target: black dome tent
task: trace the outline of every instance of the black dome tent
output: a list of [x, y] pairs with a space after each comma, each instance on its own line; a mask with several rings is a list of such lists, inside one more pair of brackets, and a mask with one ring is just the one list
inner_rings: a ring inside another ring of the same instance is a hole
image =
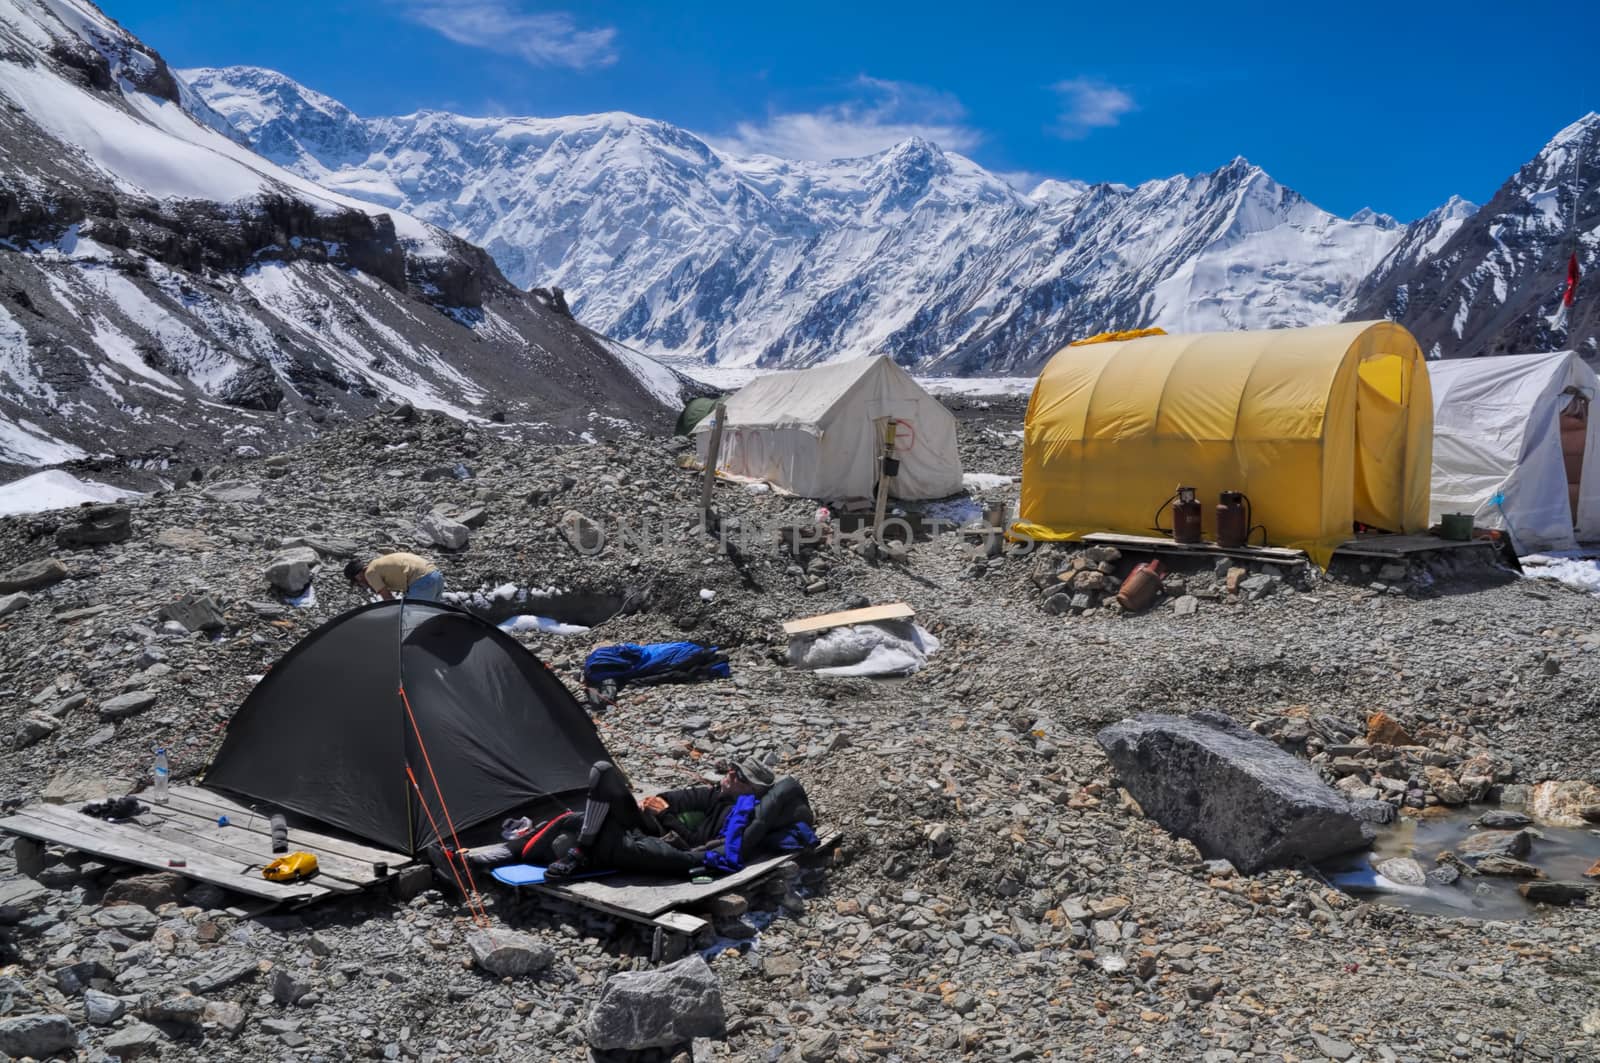
[[512, 637], [473, 615], [441, 603], [394, 600], [370, 604], [337, 617], [306, 636], [265, 675], [232, 718], [223, 743], [205, 776], [204, 785], [295, 812], [397, 851], [416, 853], [454, 828], [461, 832], [515, 810], [558, 809], [584, 793], [592, 763], [610, 759], [587, 713], [539, 659]]

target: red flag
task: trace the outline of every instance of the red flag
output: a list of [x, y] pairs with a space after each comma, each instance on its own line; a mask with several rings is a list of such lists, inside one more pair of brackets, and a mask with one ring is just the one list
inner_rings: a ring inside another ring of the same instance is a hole
[[1576, 290], [1581, 274], [1578, 258], [1574, 250], [1569, 260], [1567, 275], [1567, 282], [1562, 302], [1564, 306], [1571, 307], [1574, 302]]

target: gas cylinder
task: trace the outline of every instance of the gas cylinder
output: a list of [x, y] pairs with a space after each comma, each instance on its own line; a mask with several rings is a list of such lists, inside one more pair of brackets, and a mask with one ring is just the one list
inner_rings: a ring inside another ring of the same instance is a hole
[[1224, 490], [1220, 493], [1216, 513], [1216, 535], [1218, 547], [1237, 548], [1245, 546], [1248, 541], [1251, 524], [1251, 508], [1249, 499], [1241, 492]]
[[1135, 567], [1123, 582], [1117, 595], [1117, 599], [1125, 611], [1138, 612], [1143, 610], [1151, 604], [1162, 585], [1160, 563], [1153, 559], [1143, 564]]
[[1201, 541], [1202, 507], [1196, 497], [1195, 487], [1179, 486], [1172, 504], [1173, 520], [1172, 536], [1175, 543], [1184, 544], [1193, 544]]

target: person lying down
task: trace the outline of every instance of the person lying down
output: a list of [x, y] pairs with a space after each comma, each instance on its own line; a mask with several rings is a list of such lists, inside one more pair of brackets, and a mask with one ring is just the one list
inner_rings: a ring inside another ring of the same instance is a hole
[[815, 818], [802, 785], [790, 776], [778, 778], [760, 758], [752, 756], [728, 763], [719, 782], [679, 789], [635, 799], [619, 769], [604, 760], [592, 765], [584, 806], [536, 826], [525, 820], [506, 821], [503, 831], [507, 842], [462, 851], [468, 862], [481, 867], [523, 862], [546, 867], [546, 882], [611, 870], [678, 876], [692, 871], [733, 872], [757, 857], [816, 845]]

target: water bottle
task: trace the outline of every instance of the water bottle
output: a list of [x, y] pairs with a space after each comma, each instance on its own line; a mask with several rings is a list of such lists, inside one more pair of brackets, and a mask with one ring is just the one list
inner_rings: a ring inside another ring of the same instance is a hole
[[157, 748], [155, 754], [153, 777], [152, 800], [158, 803], [166, 803], [168, 799], [168, 786], [170, 772], [166, 748]]

